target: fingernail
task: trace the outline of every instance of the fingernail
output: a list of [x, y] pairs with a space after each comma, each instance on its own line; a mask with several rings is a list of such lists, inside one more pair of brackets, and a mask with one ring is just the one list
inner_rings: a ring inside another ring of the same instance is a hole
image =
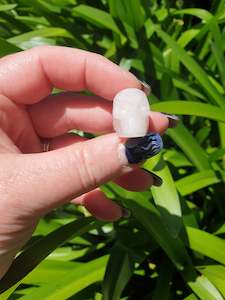
[[140, 84], [141, 82], [141, 88], [143, 92], [144, 90], [144, 93], [148, 96], [151, 92], [151, 86], [144, 81], [139, 80]]
[[129, 218], [131, 215], [131, 211], [128, 209], [123, 207], [122, 210], [122, 217], [125, 218]]
[[127, 159], [130, 164], [136, 164], [141, 162], [149, 158], [154, 156], [160, 152], [163, 147], [163, 143], [161, 137], [158, 133], [149, 133], [143, 137], [135, 138], [129, 138], [125, 144], [125, 152]]
[[158, 187], [162, 185], [163, 183], [163, 179], [154, 173], [146, 169], [142, 168], [141, 169], [152, 176], [154, 183], [153, 181], [153, 185]]
[[161, 113], [169, 119], [169, 128], [175, 128], [178, 124], [180, 119], [179, 118], [179, 117], [173, 114]]

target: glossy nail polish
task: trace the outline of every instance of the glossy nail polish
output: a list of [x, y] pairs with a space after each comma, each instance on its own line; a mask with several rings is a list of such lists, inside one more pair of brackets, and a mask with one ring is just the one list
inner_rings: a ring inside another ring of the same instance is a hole
[[144, 93], [148, 96], [151, 92], [151, 86], [144, 81], [139, 80], [139, 81], [141, 84], [142, 91], [144, 91]]
[[163, 183], [163, 179], [154, 173], [146, 169], [142, 168], [141, 169], [152, 176], [153, 180], [153, 185], [158, 187], [162, 185]]
[[127, 159], [130, 164], [136, 164], [141, 162], [149, 158], [154, 156], [160, 152], [163, 147], [163, 143], [161, 137], [158, 133], [149, 133], [143, 137], [135, 138], [129, 138], [125, 144], [125, 151]]
[[179, 121], [179, 117], [173, 114], [161, 113], [168, 118], [169, 122], [169, 128], [174, 128], [178, 125]]

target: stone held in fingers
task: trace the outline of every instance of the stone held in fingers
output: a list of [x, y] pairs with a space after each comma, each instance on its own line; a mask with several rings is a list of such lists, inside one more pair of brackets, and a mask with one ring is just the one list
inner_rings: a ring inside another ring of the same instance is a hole
[[149, 115], [150, 109], [148, 99], [145, 93], [139, 89], [133, 88], [129, 88], [122, 90], [116, 94], [113, 103], [113, 126], [117, 134], [121, 137], [132, 138], [145, 136], [148, 131], [149, 125]]

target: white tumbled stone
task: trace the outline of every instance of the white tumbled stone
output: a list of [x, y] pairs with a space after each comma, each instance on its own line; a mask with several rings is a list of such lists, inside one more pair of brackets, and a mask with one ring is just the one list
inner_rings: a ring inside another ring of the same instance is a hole
[[116, 132], [120, 137], [124, 137], [131, 138], [144, 136], [148, 132], [149, 122], [149, 114], [150, 108], [147, 97], [144, 92], [138, 89], [134, 88], [128, 88], [123, 90], [116, 94], [113, 101], [113, 127]]

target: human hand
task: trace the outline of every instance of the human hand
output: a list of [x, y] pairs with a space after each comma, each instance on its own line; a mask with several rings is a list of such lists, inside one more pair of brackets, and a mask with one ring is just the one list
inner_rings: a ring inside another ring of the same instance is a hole
[[[54, 208], [71, 201], [76, 204], [84, 205], [93, 215], [100, 219], [113, 221], [119, 219], [123, 214], [122, 208], [109, 200], [105, 196], [97, 187], [105, 182], [113, 179], [116, 183], [130, 190], [141, 191], [154, 184], [154, 178], [150, 175], [136, 166], [128, 166], [122, 140], [113, 132], [112, 123], [112, 100], [116, 93], [122, 89], [130, 87], [142, 89], [141, 83], [131, 74], [99, 55], [80, 50], [63, 47], [43, 46], [5, 57], [0, 60], [0, 182], [0, 279], [9, 267], [15, 255], [29, 239], [40, 217]], [[161, 133], [166, 129], [169, 123], [168, 118], [160, 113], [152, 112], [150, 119], [150, 129]], [[105, 134], [90, 140], [67, 134], [68, 130], [75, 128], [87, 132]], [[73, 93], [86, 89], [98, 96], [86, 96]], [[55, 95], [50, 95], [53, 87], [74, 92], [66, 92]], [[43, 141], [47, 137], [51, 151], [43, 152]]]

